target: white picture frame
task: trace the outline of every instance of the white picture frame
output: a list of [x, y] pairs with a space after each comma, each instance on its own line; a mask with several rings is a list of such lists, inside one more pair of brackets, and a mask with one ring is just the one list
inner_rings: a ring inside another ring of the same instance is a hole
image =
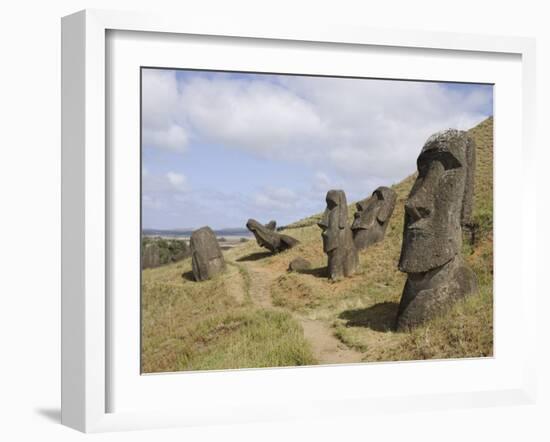
[[[237, 398], [229, 402], [231, 413], [224, 414], [198, 406], [193, 410], [153, 406], [149, 409], [113, 411], [109, 403], [109, 394], [113, 387], [109, 373], [114, 359], [108, 337], [113, 318], [108, 297], [110, 247], [113, 231], [107, 227], [113, 202], [109, 182], [108, 134], [105, 126], [110, 112], [108, 106], [109, 80], [106, 76], [109, 52], [106, 39], [109, 32], [152, 32], [164, 35], [216, 36], [223, 39], [251, 39], [284, 42], [287, 46], [302, 43], [376, 47], [380, 50], [399, 47], [403, 50], [424, 49], [442, 53], [468, 53], [482, 59], [485, 54], [508, 54], [521, 60], [521, 120], [517, 122], [524, 184], [516, 190], [522, 202], [521, 220], [535, 219], [534, 166], [535, 40], [525, 38], [347, 28], [342, 26], [323, 27], [310, 24], [299, 28], [279, 24], [268, 27], [245, 22], [219, 23], [188, 17], [154, 16], [150, 14], [87, 10], [62, 18], [62, 380], [62, 423], [84, 432], [257, 421], [318, 416], [359, 415], [381, 410], [390, 411], [533, 403], [535, 395], [534, 339], [536, 310], [535, 270], [528, 265], [527, 255], [536, 256], [535, 232], [522, 221], [517, 245], [521, 261], [520, 277], [516, 282], [521, 291], [517, 323], [522, 329], [523, 344], [513, 376], [498, 387], [463, 386], [462, 391], [451, 393], [439, 384], [425, 394], [415, 393], [371, 395], [364, 394], [318, 397], [302, 402], [255, 404], [253, 399]], [[197, 374], [193, 381], [196, 385], [216, 379], [217, 385], [236, 383], [250, 389], [254, 382], [265, 383], [274, 370], [248, 370], [202, 379]], [[339, 375], [333, 368], [279, 369], [276, 382], [292, 381], [306, 383], [314, 369], [323, 376]], [[361, 376], [366, 367], [346, 367], [345, 377]], [[374, 370], [393, 370], [397, 364], [378, 364]], [[398, 370], [415, 370], [415, 364], [401, 364]], [[432, 367], [435, 372], [454, 368], [448, 365]], [[169, 386], [177, 377], [166, 377], [162, 382]], [[472, 366], [472, 376], [481, 368]], [[497, 241], [495, 259], [500, 254]], [[510, 167], [505, 162], [497, 167]]]

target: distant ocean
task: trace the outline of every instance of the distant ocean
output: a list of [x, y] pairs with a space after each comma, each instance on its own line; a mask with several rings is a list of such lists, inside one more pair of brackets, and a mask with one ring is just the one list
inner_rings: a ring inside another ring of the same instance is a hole
[[[194, 229], [184, 230], [172, 230], [150, 229], [143, 229], [142, 234], [146, 236], [154, 236], [177, 237], [190, 237]], [[248, 229], [244, 228], [227, 228], [223, 229], [212, 229], [218, 238], [223, 236], [228, 237], [234, 236], [243, 237], [251, 237], [252, 233]]]

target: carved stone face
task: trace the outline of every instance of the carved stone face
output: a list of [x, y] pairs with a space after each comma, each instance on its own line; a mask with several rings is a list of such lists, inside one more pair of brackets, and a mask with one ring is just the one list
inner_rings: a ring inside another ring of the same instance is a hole
[[253, 219], [249, 219], [246, 224], [246, 226], [252, 233], [257, 234], [255, 233], [260, 232], [265, 228], [262, 224], [257, 221]]
[[276, 221], [271, 221], [265, 225], [253, 219], [248, 219], [246, 226], [254, 235], [258, 244], [259, 245], [268, 249], [273, 252], [279, 252], [293, 247], [300, 242], [299, 241], [288, 235], [281, 234], [275, 231], [276, 227]]
[[357, 211], [354, 216], [355, 218], [352, 227], [355, 245], [360, 249], [365, 248], [374, 243], [383, 239], [385, 231], [394, 208], [396, 199], [396, 195], [394, 191], [389, 188], [383, 186], [376, 189], [370, 198], [360, 201], [356, 205]]
[[468, 150], [472, 147], [469, 137], [464, 131], [448, 130], [432, 135], [425, 144], [417, 161], [418, 175], [405, 204], [404, 236], [399, 266], [401, 271], [409, 273], [425, 272], [447, 263], [459, 253], [462, 242], [461, 221], [467, 182], [472, 180], [467, 175], [469, 154]]
[[342, 241], [341, 234], [347, 223], [347, 205], [345, 193], [341, 190], [330, 190], [326, 196], [326, 208], [321, 220], [318, 222], [318, 226], [323, 230], [322, 236], [323, 242], [323, 249], [326, 254], [340, 246]]
[[357, 250], [353, 242], [351, 229], [347, 224], [347, 215], [348, 211], [345, 193], [341, 190], [331, 190], [327, 193], [326, 200], [327, 206], [322, 218], [318, 224], [322, 230], [323, 250], [328, 256], [328, 277], [335, 280], [341, 277], [350, 276], [356, 272], [359, 263]]

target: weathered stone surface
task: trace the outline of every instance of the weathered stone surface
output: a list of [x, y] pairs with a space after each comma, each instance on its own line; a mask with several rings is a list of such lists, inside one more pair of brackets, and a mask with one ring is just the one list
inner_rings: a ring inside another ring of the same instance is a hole
[[298, 244], [298, 240], [288, 235], [281, 234], [275, 231], [276, 223], [272, 221], [266, 225], [264, 225], [253, 219], [249, 219], [246, 226], [254, 235], [259, 246], [264, 247], [274, 253], [277, 253], [291, 248]]
[[356, 203], [357, 211], [354, 216], [355, 218], [351, 227], [353, 234], [353, 238], [356, 248], [359, 250], [365, 249], [376, 242], [383, 240], [389, 221], [394, 209], [396, 200], [396, 193], [391, 189], [387, 187], [381, 186], [374, 191], [371, 197]]
[[322, 229], [323, 249], [328, 257], [328, 272], [329, 278], [334, 279], [346, 276], [350, 276], [356, 272], [358, 264], [358, 257], [357, 250], [353, 242], [352, 232], [348, 224], [347, 215], [347, 203], [344, 191], [340, 190], [331, 190], [327, 192], [326, 199], [327, 206], [321, 220], [317, 225]]
[[465, 264], [460, 256], [462, 244], [462, 220], [471, 214], [473, 193], [473, 179], [476, 154], [468, 151], [476, 147], [466, 132], [454, 130], [447, 130], [432, 135], [426, 142], [417, 161], [418, 175], [405, 204], [405, 216], [402, 249], [398, 268], [408, 274], [397, 317], [397, 329], [403, 329], [416, 326], [442, 312], [456, 300], [475, 291], [477, 286], [475, 275]]
[[225, 263], [223, 255], [215, 235], [211, 228], [207, 226], [194, 231], [191, 236], [190, 243], [192, 258], [192, 269], [194, 277], [196, 281], [203, 281], [212, 278], [225, 270]]
[[399, 307], [396, 329], [401, 330], [413, 328], [444, 312], [457, 300], [469, 294], [477, 291], [477, 284], [476, 277], [473, 271], [464, 264], [462, 256], [458, 255], [448, 263], [440, 267], [421, 273], [409, 273], [404, 289]]
[[292, 271], [296, 272], [311, 269], [311, 262], [301, 257], [297, 257], [290, 262], [288, 269], [288, 271]]

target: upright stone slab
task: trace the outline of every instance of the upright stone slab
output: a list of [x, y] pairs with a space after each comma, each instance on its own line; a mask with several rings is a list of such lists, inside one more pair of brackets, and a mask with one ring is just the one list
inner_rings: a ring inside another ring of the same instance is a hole
[[356, 272], [358, 265], [358, 254], [352, 238], [352, 232], [348, 224], [347, 215], [348, 212], [345, 192], [341, 190], [329, 190], [326, 196], [326, 200], [327, 206], [322, 218], [317, 225], [322, 229], [323, 249], [328, 257], [328, 274], [330, 279], [336, 279], [352, 275]]
[[253, 219], [249, 219], [246, 226], [254, 235], [259, 246], [264, 247], [271, 251], [273, 253], [277, 253], [291, 248], [298, 244], [299, 241], [288, 235], [281, 234], [275, 231], [276, 225], [275, 221], [270, 221], [268, 224], [264, 225]]
[[373, 244], [383, 240], [389, 221], [394, 209], [396, 200], [396, 194], [392, 189], [382, 186], [376, 189], [369, 198], [356, 203], [357, 212], [355, 213], [352, 228], [354, 244], [358, 250], [366, 249]]
[[192, 256], [192, 269], [194, 277], [196, 281], [204, 281], [212, 278], [225, 270], [225, 263], [223, 255], [215, 235], [211, 228], [207, 226], [194, 231], [191, 236], [190, 245]]
[[447, 130], [432, 135], [426, 142], [417, 160], [418, 175], [405, 204], [405, 214], [403, 240], [399, 266], [400, 270], [408, 275], [400, 303], [396, 324], [397, 329], [408, 329], [421, 324], [445, 311], [457, 300], [477, 290], [477, 284], [475, 274], [464, 262], [461, 255], [463, 220], [471, 216], [473, 196], [473, 178], [475, 171], [475, 144], [465, 131]]

